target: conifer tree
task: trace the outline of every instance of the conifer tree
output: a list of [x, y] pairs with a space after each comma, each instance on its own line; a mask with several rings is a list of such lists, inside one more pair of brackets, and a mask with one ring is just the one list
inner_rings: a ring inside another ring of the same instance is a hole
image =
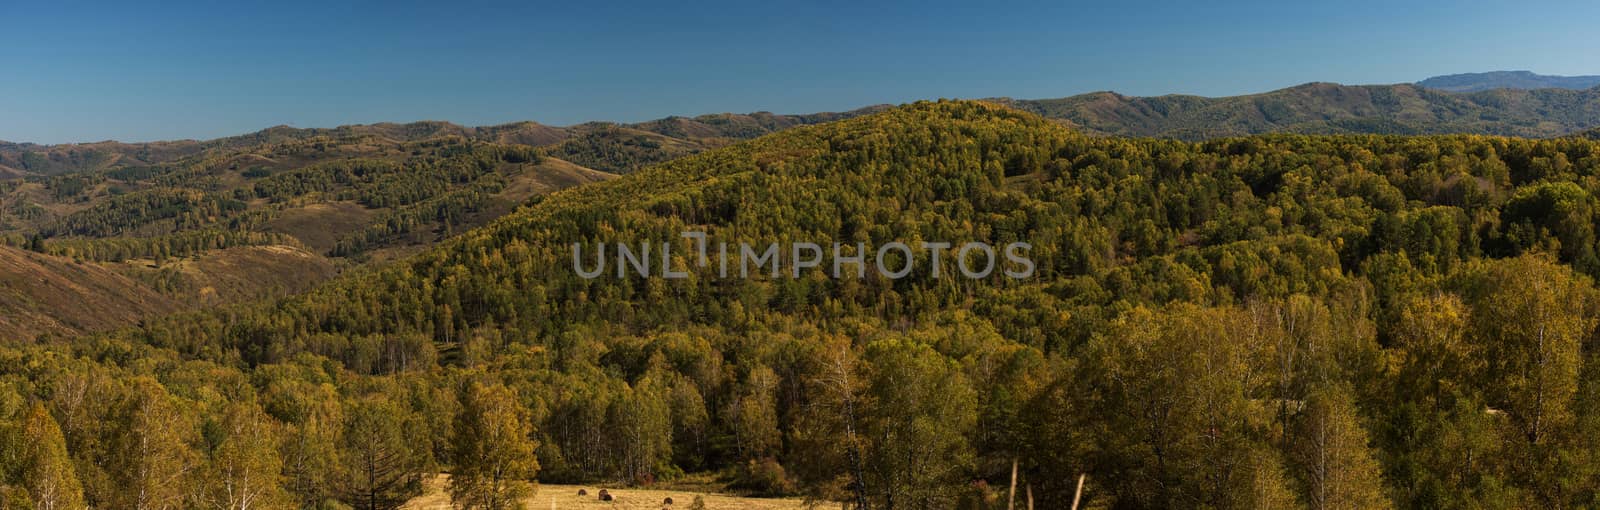
[[340, 449], [344, 487], [342, 500], [353, 507], [362, 510], [389, 510], [398, 507], [421, 491], [422, 468], [418, 453], [412, 450], [413, 441], [405, 427], [404, 411], [395, 404], [383, 399], [375, 397], [353, 403], [345, 413], [346, 419]]

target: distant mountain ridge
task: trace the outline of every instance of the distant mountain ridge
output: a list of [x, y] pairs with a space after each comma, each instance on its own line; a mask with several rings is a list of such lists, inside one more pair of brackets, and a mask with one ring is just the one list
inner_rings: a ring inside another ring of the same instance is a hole
[[1056, 99], [1022, 100], [1002, 98], [993, 101], [1068, 122], [1088, 132], [1106, 135], [1155, 137], [1191, 140], [1281, 132], [1312, 134], [1397, 134], [1410, 135], [1464, 133], [1537, 138], [1561, 136], [1600, 126], [1600, 89], [1578, 90], [1552, 89], [1530, 90], [1501, 89], [1470, 93], [1444, 92], [1410, 84], [1353, 86], [1330, 83], [1312, 83], [1259, 94], [1215, 98], [1181, 95], [1135, 97], [1109, 92], [1098, 92]]
[[1491, 72], [1457, 74], [1432, 77], [1421, 81], [1418, 85], [1427, 88], [1451, 92], [1474, 92], [1497, 89], [1511, 89], [1530, 90], [1556, 88], [1560, 89], [1583, 90], [1600, 86], [1600, 76], [1570, 76], [1542, 75], [1527, 71], [1493, 71]]
[[[1565, 136], [1600, 127], [1600, 87], [1570, 88], [1589, 78], [1600, 84], [1600, 77], [1548, 77], [1525, 72], [1500, 72], [1430, 78], [1418, 84], [1354, 85], [1311, 83], [1258, 94], [1223, 97], [1180, 95], [1137, 97], [1105, 91], [1052, 99], [995, 98], [987, 100], [1035, 113], [1093, 134], [1191, 140], [1281, 132], [1313, 134], [1391, 134], [1412, 135], [1462, 133], [1537, 138]], [[184, 140], [140, 143], [106, 142], [53, 145], [0, 142], [0, 180], [28, 175], [50, 175], [123, 166], [155, 165], [202, 154], [325, 137], [336, 139], [367, 137], [403, 143], [452, 136], [475, 141], [543, 147], [550, 155], [592, 169], [621, 174], [646, 166], [798, 126], [840, 120], [884, 110], [887, 106], [877, 105], [844, 112], [786, 115], [765, 112], [674, 117], [636, 123], [593, 122], [561, 127], [526, 121], [478, 128], [437, 121], [340, 126], [335, 128], [272, 127], [253, 133], [206, 141]], [[1449, 87], [1475, 87], [1465, 77], [1504, 77], [1498, 82], [1509, 86], [1473, 92], [1449, 92]], [[1555, 78], [1567, 87], [1526, 88], [1548, 83]]]
[[[336, 139], [371, 137], [396, 142], [410, 142], [453, 136], [481, 142], [551, 147], [551, 152], [586, 167], [623, 174], [638, 167], [792, 127], [842, 119], [883, 110], [886, 104], [849, 111], [793, 115], [774, 114], [769, 112], [708, 114], [694, 117], [672, 117], [636, 123], [591, 122], [561, 127], [526, 121], [490, 126], [474, 127], [439, 121], [350, 125], [331, 128], [299, 128], [281, 125], [246, 134], [203, 141], [181, 140], [131, 143], [111, 141], [49, 145], [0, 141], [0, 179], [30, 174], [50, 175], [123, 166], [156, 165], [210, 152], [225, 151], [325, 137]], [[611, 154], [618, 151], [664, 153], [626, 158]], [[635, 145], [649, 150], [628, 150]]]

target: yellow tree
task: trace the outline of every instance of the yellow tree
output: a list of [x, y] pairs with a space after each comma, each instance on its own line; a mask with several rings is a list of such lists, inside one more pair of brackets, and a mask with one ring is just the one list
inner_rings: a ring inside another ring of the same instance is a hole
[[1265, 393], [1270, 382], [1250, 365], [1263, 359], [1250, 350], [1268, 348], [1263, 341], [1248, 338], [1258, 330], [1245, 311], [1181, 305], [1162, 309], [1135, 308], [1112, 324], [1112, 333], [1095, 339], [1087, 347], [1075, 375], [1078, 379], [1078, 412], [1087, 435], [1097, 451], [1091, 455], [1091, 478], [1098, 477], [1119, 506], [1151, 508], [1174, 507], [1256, 508], [1272, 494], [1281, 494], [1279, 470], [1272, 468], [1261, 431], [1269, 418], [1269, 410], [1252, 402], [1248, 395]]
[[791, 438], [795, 445], [792, 457], [801, 478], [810, 482], [804, 485], [811, 496], [824, 499], [849, 499], [856, 509], [866, 510], [872, 508], [868, 495], [874, 490], [867, 479], [864, 453], [867, 443], [863, 428], [863, 412], [871, 398], [865, 393], [866, 382], [860, 376], [860, 362], [848, 339], [840, 337], [826, 337], [812, 353], [812, 362], [819, 368], [805, 383], [812, 397], [801, 413], [791, 432]]
[[1512, 259], [1492, 261], [1470, 269], [1464, 282], [1470, 297], [1474, 339], [1487, 366], [1477, 380], [1493, 407], [1505, 411], [1529, 444], [1540, 444], [1572, 419], [1571, 406], [1577, 390], [1581, 358], [1581, 343], [1593, 330], [1594, 289], [1588, 280], [1542, 255], [1526, 255]]
[[1575, 410], [1583, 361], [1582, 345], [1594, 331], [1595, 290], [1589, 280], [1545, 255], [1524, 255], [1516, 258], [1491, 261], [1469, 268], [1462, 281], [1471, 304], [1473, 341], [1483, 354], [1484, 368], [1474, 381], [1490, 407], [1503, 413], [1516, 437], [1505, 445], [1519, 454], [1508, 457], [1519, 486], [1526, 487], [1545, 505], [1556, 505], [1572, 500], [1578, 490], [1562, 477], [1573, 468], [1551, 468], [1573, 457], [1566, 452], [1583, 453], [1570, 441], [1577, 417]]
[[537, 442], [532, 439], [534, 429], [529, 411], [517, 399], [514, 393], [503, 385], [473, 382], [467, 387], [462, 399], [462, 409], [455, 422], [455, 433], [452, 443], [455, 465], [449, 487], [452, 503], [466, 509], [501, 510], [522, 507], [520, 500], [531, 493], [530, 482], [538, 472], [539, 466], [535, 456]]
[[864, 454], [865, 474], [876, 500], [873, 506], [884, 509], [903, 508], [935, 508], [951, 506], [957, 494], [954, 489], [969, 477], [975, 463], [975, 453], [969, 441], [977, 421], [977, 396], [957, 364], [926, 345], [903, 339], [887, 339], [868, 345], [865, 358], [867, 365], [866, 390], [873, 398], [863, 411], [863, 435], [870, 440]]
[[1376, 509], [1393, 507], [1383, 494], [1380, 468], [1368, 447], [1368, 435], [1359, 423], [1353, 398], [1341, 385], [1331, 384], [1315, 388], [1309, 393], [1304, 410], [1296, 417], [1297, 425], [1292, 445], [1293, 455], [1306, 490], [1307, 500], [1313, 510], [1344, 509]]
[[212, 455], [205, 500], [214, 508], [221, 510], [243, 510], [289, 508], [289, 498], [283, 487], [283, 462], [277, 450], [280, 436], [277, 425], [255, 405], [250, 403], [237, 403], [230, 406], [222, 420], [221, 429], [222, 438]]
[[22, 479], [35, 510], [76, 510], [84, 507], [82, 488], [66, 451], [64, 438], [56, 422], [41, 404], [35, 403], [26, 416], [22, 431]]
[[732, 430], [740, 459], [755, 459], [768, 456], [781, 446], [780, 424], [775, 402], [779, 376], [766, 366], [758, 364], [750, 372], [743, 385], [744, 389], [724, 411], [726, 420]]
[[160, 510], [180, 507], [190, 487], [186, 484], [198, 462], [190, 442], [194, 432], [190, 415], [183, 410], [179, 401], [171, 395], [155, 380], [140, 377], [131, 384], [128, 392], [116, 406], [111, 420], [116, 431], [110, 439], [110, 452], [104, 461], [116, 485], [114, 493], [106, 495], [112, 507], [136, 510]]

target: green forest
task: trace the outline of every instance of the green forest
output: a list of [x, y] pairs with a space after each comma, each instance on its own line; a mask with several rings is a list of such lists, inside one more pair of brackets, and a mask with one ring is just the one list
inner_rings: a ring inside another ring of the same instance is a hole
[[[394, 509], [421, 492], [426, 477], [449, 472], [451, 500], [463, 508], [512, 509], [538, 482], [649, 485], [709, 472], [744, 494], [796, 496], [851, 509], [1005, 508], [1012, 469], [1041, 508], [1069, 508], [1083, 474], [1082, 508], [1580, 508], [1600, 505], [1600, 292], [1600, 141], [1581, 137], [1534, 139], [1473, 135], [1262, 135], [1193, 141], [1095, 136], [1029, 113], [985, 102], [939, 100], [788, 130], [663, 162], [606, 146], [650, 147], [648, 137], [566, 146], [565, 153], [642, 167], [622, 177], [533, 197], [511, 213], [391, 263], [358, 267], [304, 294], [148, 319], [127, 328], [77, 337], [17, 338], [0, 343], [0, 509], [213, 508]], [[243, 205], [329, 195], [388, 211], [337, 242], [336, 253], [355, 253], [418, 222], [444, 222], [502, 186], [496, 167], [536, 162], [550, 153], [476, 142], [457, 146], [406, 146], [427, 163], [348, 159], [263, 175], [228, 191], [144, 189], [61, 218], [48, 227], [92, 238], [160, 224], [250, 231]], [[730, 243], [1031, 243], [1032, 278], [935, 278], [924, 259], [908, 279], [832, 277], [821, 269], [795, 277], [581, 278], [572, 270], [572, 243], [673, 243], [674, 265], [689, 264], [691, 229]], [[183, 234], [163, 227], [159, 249], [107, 240], [47, 241], [37, 246], [101, 261], [280, 241], [264, 232]]]

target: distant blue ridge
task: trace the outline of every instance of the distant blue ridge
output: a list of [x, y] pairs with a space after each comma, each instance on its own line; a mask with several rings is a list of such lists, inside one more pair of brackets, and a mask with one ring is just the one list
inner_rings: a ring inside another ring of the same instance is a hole
[[1584, 90], [1600, 86], [1600, 76], [1566, 76], [1542, 75], [1527, 71], [1494, 71], [1492, 72], [1458, 74], [1432, 77], [1418, 82], [1419, 86], [1427, 88], [1452, 92], [1473, 92], [1497, 89], [1520, 89], [1524, 90], [1558, 88], [1563, 89]]

